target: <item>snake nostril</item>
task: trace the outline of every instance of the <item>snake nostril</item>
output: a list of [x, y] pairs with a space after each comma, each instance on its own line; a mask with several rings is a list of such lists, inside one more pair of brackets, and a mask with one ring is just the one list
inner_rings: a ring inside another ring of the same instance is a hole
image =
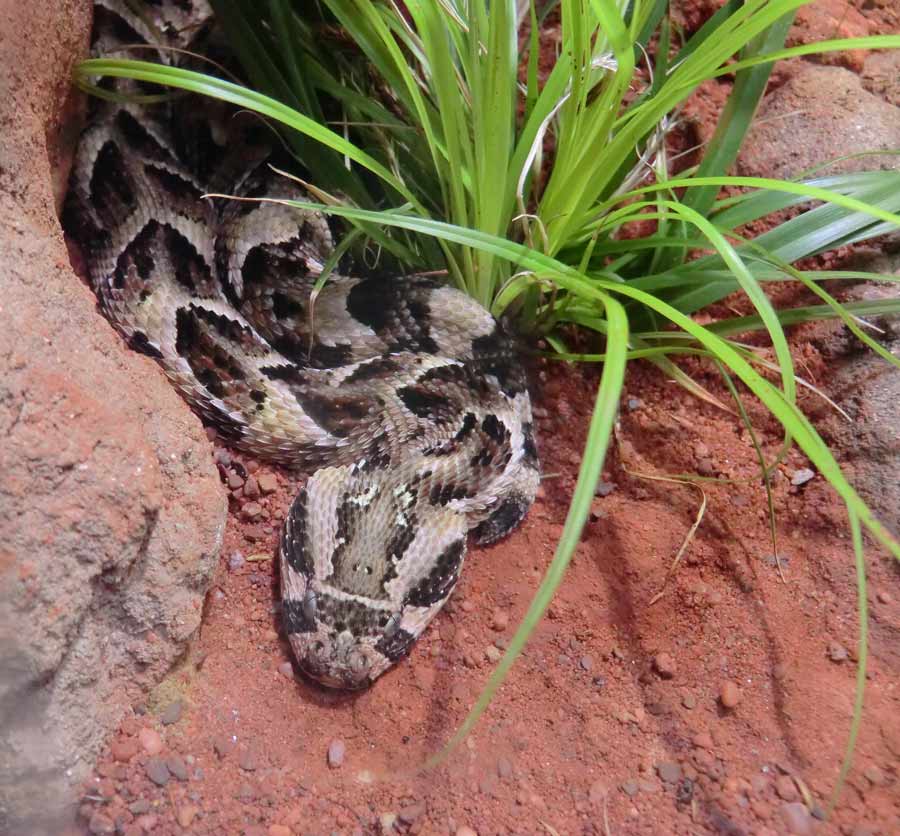
[[314, 590], [308, 588], [307, 590], [302, 603], [302, 611], [304, 616], [311, 622], [315, 621], [317, 613], [317, 596]]

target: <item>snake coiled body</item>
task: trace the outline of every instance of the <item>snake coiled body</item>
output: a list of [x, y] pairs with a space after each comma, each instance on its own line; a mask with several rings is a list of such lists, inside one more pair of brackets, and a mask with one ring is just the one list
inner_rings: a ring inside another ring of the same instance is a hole
[[[305, 198], [296, 185], [271, 173], [257, 144], [228, 135], [228, 120], [203, 122], [200, 103], [176, 105], [95, 102], [74, 163], [65, 220], [68, 231], [80, 243], [101, 309], [132, 348], [156, 359], [180, 394], [232, 445], [265, 459], [313, 473], [293, 503], [284, 525], [280, 550], [282, 621], [299, 664], [313, 678], [335, 688], [366, 686], [405, 654], [448, 598], [458, 580], [470, 530], [478, 542], [494, 541], [516, 527], [534, 499], [539, 478], [526, 382], [512, 339], [489, 313], [469, 297], [431, 277], [330, 275], [312, 304], [311, 293], [333, 249], [332, 230], [323, 215], [278, 204], [213, 200], [202, 196], [212, 189], [249, 197]], [[128, 43], [184, 45], [210, 30], [209, 12], [200, 3], [147, 4], [148, 15], [136, 16], [117, 2], [97, 2], [94, 51], [107, 54]], [[118, 82], [117, 92], [145, 92], [133, 83]], [[202, 134], [207, 150], [198, 153], [193, 131]], [[159, 50], [159, 61], [173, 62], [172, 53]]]

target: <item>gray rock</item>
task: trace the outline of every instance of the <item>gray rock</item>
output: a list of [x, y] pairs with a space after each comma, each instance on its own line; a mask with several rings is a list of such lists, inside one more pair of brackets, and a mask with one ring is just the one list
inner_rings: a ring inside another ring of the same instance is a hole
[[799, 802], [783, 803], [780, 808], [781, 817], [787, 833], [797, 836], [807, 836], [813, 833], [813, 821], [805, 805]]
[[78, 790], [110, 729], [115, 727], [128, 707], [161, 680], [196, 629], [222, 537], [226, 506], [204, 431], [152, 361], [131, 351], [98, 313], [92, 293], [73, 272], [56, 215], [77, 126], [71, 101], [66, 101], [73, 62], [85, 54], [91, 17], [91, 0], [62, 0], [49, 4], [6, 4], [0, 17], [0, 88], [7, 92], [0, 100], [0, 284], [3, 288], [0, 338], [0, 611], [0, 830], [6, 833], [62, 832]]
[[160, 786], [165, 786], [168, 782], [171, 776], [169, 769], [165, 760], [159, 757], [153, 757], [148, 760], [145, 767], [145, 771], [148, 778], [154, 783]]
[[169, 704], [160, 716], [160, 722], [164, 725], [172, 725], [178, 722], [183, 714], [184, 704], [182, 700], [178, 699]]
[[680, 765], [676, 762], [661, 762], [656, 765], [657, 773], [660, 779], [666, 783], [675, 784], [682, 778], [682, 770]]
[[[900, 147], [900, 109], [864, 89], [856, 73], [839, 67], [809, 64], [785, 84], [765, 97], [738, 159], [738, 172], [743, 175], [790, 178], [821, 163], [862, 150], [890, 150]], [[900, 157], [885, 155], [844, 160], [829, 166], [823, 173], [831, 173], [870, 169], [900, 168]]]
[[[826, 391], [850, 417], [849, 421], [829, 410], [821, 423], [820, 430], [831, 447], [839, 452], [838, 458], [853, 484], [878, 517], [895, 536], [900, 536], [900, 456], [900, 375], [894, 367], [861, 344], [844, 326], [835, 324], [830, 337], [826, 338], [820, 348], [832, 370]], [[900, 350], [900, 316], [866, 317], [882, 330], [882, 334], [871, 334], [896, 356]], [[900, 274], [900, 255], [878, 254], [861, 257], [856, 266], [865, 271]], [[851, 298], [862, 300], [900, 297], [900, 285], [861, 284], [851, 290]]]
[[811, 481], [815, 476], [815, 472], [808, 468], [802, 468], [802, 469], [795, 470], [791, 476], [791, 485], [797, 487], [801, 486]]
[[188, 767], [184, 759], [178, 755], [172, 755], [165, 760], [165, 764], [170, 774], [180, 781], [187, 781], [189, 778], [189, 772]]
[[334, 739], [329, 744], [327, 752], [327, 760], [329, 767], [336, 769], [342, 766], [345, 758], [346, 748], [345, 743], [339, 739]]

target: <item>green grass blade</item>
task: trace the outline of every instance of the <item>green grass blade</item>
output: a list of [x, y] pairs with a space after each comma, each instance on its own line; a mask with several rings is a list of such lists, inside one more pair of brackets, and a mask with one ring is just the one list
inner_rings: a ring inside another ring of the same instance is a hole
[[607, 352], [577, 481], [564, 526], [554, 557], [522, 621], [511, 640], [505, 653], [466, 718], [443, 749], [426, 762], [425, 769], [439, 765], [465, 738], [488, 705], [552, 600], [578, 544], [588, 515], [605, 458], [617, 412], [623, 383], [628, 341], [628, 323], [623, 307], [611, 297], [604, 297], [608, 327]]

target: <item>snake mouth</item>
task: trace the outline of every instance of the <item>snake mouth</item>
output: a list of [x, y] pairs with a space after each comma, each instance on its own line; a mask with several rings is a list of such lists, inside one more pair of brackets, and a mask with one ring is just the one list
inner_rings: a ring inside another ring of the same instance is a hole
[[325, 687], [344, 690], [359, 690], [367, 687], [390, 665], [389, 661], [370, 644], [346, 631], [335, 634], [322, 629], [313, 633], [291, 634], [289, 639], [299, 666], [309, 677]]

